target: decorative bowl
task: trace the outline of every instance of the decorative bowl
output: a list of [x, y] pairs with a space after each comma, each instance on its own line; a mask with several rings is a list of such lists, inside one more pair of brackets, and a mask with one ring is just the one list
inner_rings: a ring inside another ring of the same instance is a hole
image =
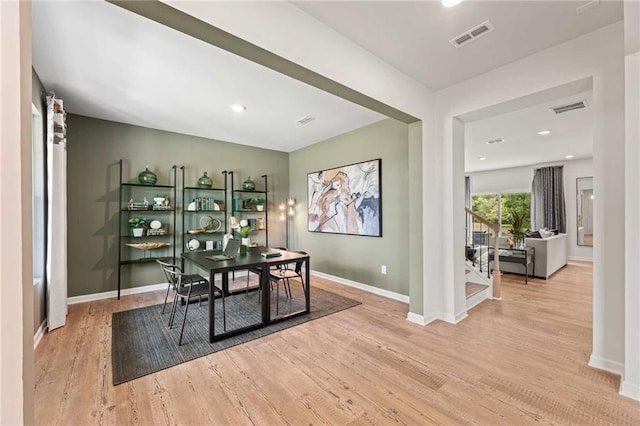
[[166, 247], [170, 245], [170, 243], [128, 243], [127, 246], [138, 249], [145, 250], [149, 250], [161, 248]]

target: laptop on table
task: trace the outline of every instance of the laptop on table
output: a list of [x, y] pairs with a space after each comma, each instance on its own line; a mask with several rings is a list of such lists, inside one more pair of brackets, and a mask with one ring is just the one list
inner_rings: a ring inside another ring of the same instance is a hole
[[221, 261], [235, 259], [240, 247], [241, 243], [241, 239], [229, 239], [225, 248], [222, 254], [208, 256], [206, 257], [210, 259], [216, 261]]

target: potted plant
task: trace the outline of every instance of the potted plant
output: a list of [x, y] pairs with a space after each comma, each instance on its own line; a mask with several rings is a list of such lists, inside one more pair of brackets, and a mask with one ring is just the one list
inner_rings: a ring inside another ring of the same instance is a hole
[[146, 222], [146, 218], [140, 217], [133, 217], [128, 220], [128, 221], [133, 230], [133, 233], [134, 237], [141, 237], [143, 234], [145, 228]]
[[249, 236], [252, 232], [252, 228], [248, 225], [248, 221], [244, 219], [240, 221], [238, 231], [237, 229], [238, 234], [242, 237], [242, 245], [248, 247], [250, 243]]
[[524, 241], [525, 225], [525, 214], [516, 210], [512, 208], [509, 211], [510, 218], [509, 222], [512, 226], [511, 233], [516, 247], [521, 247]]
[[254, 198], [254, 205], [256, 206], [256, 210], [259, 211], [263, 211], [264, 209], [265, 199], [261, 197], [258, 197]]

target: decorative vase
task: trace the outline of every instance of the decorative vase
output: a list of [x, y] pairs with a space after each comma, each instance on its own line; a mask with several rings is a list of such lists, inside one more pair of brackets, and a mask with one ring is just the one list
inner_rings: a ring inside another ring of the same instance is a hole
[[133, 228], [133, 236], [135, 237], [139, 237], [143, 236], [143, 234], [144, 228]]
[[250, 238], [248, 237], [246, 238], [242, 238], [241, 241], [242, 246], [241, 244], [240, 250], [239, 252], [243, 254], [247, 252], [247, 248], [249, 247], [250, 242]]
[[138, 179], [141, 184], [148, 185], [154, 185], [157, 181], [157, 175], [151, 171], [149, 170], [149, 166], [146, 166], [144, 171], [142, 172], [138, 175]]
[[251, 179], [250, 175], [249, 178], [243, 182], [242, 186], [243, 190], [251, 191], [255, 190], [255, 182], [252, 180]]
[[264, 211], [264, 205], [256, 205], [256, 210], [259, 211]]
[[211, 188], [213, 183], [211, 178], [207, 177], [207, 172], [205, 171], [203, 176], [199, 178], [197, 182], [197, 186], [201, 188]]

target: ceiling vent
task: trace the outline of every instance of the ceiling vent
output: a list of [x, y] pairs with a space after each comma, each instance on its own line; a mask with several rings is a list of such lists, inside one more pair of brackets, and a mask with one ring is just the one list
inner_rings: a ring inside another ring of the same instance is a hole
[[481, 24], [452, 39], [449, 41], [457, 48], [469, 43], [482, 36], [487, 34], [495, 29], [493, 25], [488, 21], [486, 21]]
[[582, 101], [572, 103], [558, 106], [550, 108], [557, 114], [559, 114], [567, 112], [573, 110], [585, 108], [589, 105], [588, 104], [586, 100], [582, 100]]
[[504, 142], [504, 140], [503, 138], [499, 138], [499, 139], [490, 140], [485, 143], [490, 145]]
[[312, 121], [315, 120], [315, 117], [305, 116], [302, 117], [295, 121], [300, 124], [307, 124]]

